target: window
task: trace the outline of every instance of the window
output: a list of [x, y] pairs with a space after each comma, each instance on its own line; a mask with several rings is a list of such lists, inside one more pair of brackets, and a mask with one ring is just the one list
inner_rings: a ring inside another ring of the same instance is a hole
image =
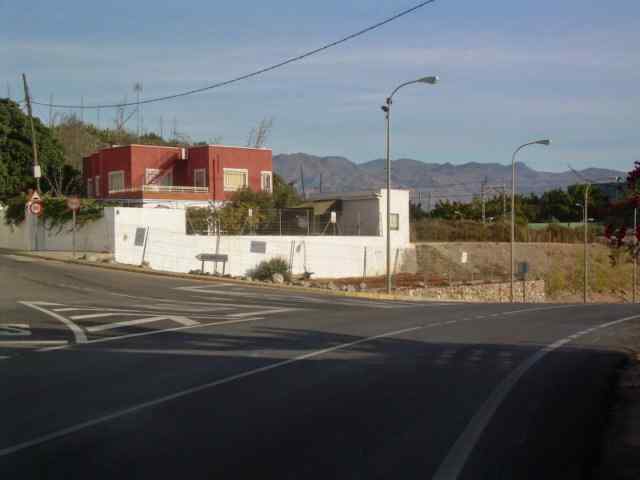
[[395, 213], [391, 213], [390, 216], [390, 230], [399, 230], [399, 214]]
[[109, 193], [123, 191], [124, 189], [124, 171], [120, 170], [121, 171], [113, 171], [108, 173], [108, 185]]
[[100, 176], [96, 176], [95, 179], [95, 195], [96, 197], [100, 197], [101, 195], [101, 189]]
[[159, 169], [151, 168], [145, 168], [145, 185], [152, 185], [173, 186], [173, 170], [171, 169], [163, 172]]
[[248, 171], [245, 169], [228, 169], [224, 168], [224, 191], [235, 191], [244, 188], [248, 187]]
[[268, 171], [262, 171], [261, 174], [261, 190], [264, 192], [272, 192], [272, 172]]
[[159, 169], [151, 168], [146, 168], [145, 171], [145, 184], [147, 185], [152, 184], [156, 182], [160, 174], [160, 170]]
[[206, 187], [208, 186], [207, 177], [207, 170], [204, 168], [200, 169], [194, 169], [193, 172], [193, 179], [194, 187]]
[[93, 196], [93, 181], [90, 177], [88, 180], [87, 178], [87, 195], [89, 196]]

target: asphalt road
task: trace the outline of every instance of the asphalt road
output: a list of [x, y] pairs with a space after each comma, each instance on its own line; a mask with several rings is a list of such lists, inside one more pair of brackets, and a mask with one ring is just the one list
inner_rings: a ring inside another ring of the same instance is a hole
[[0, 254], [0, 479], [224, 478], [325, 479], [329, 478], [542, 479], [586, 479], [597, 458], [612, 376], [624, 357], [624, 338], [640, 329], [640, 309], [632, 305], [486, 305], [373, 301], [192, 281], [104, 270]]

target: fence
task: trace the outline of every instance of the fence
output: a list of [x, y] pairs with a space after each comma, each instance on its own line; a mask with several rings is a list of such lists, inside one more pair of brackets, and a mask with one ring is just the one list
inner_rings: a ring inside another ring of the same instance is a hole
[[[411, 224], [411, 239], [415, 242], [450, 242], [469, 241], [506, 242], [510, 241], [510, 223], [501, 221], [484, 224], [480, 222], [464, 220], [421, 219]], [[550, 243], [582, 243], [584, 239], [584, 231], [582, 225], [566, 226], [560, 223], [550, 223], [546, 227], [533, 229], [526, 225], [520, 224], [516, 225], [515, 237], [517, 242]], [[588, 230], [588, 242], [595, 242], [603, 233], [603, 226], [590, 224]]]
[[332, 212], [328, 211], [319, 215], [315, 215], [313, 209], [292, 208], [286, 209], [269, 209], [229, 208], [213, 209], [193, 207], [186, 210], [187, 234], [196, 235], [259, 235], [300, 236], [348, 236], [379, 235], [379, 228], [371, 222], [365, 224], [359, 212], [351, 212], [348, 216], [339, 211]]

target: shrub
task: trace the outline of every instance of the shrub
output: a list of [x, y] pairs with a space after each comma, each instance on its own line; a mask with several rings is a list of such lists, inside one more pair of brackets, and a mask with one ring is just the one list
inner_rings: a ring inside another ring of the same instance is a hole
[[263, 281], [270, 280], [273, 274], [276, 273], [282, 274], [286, 281], [289, 281], [291, 277], [289, 270], [287, 261], [283, 258], [276, 257], [262, 262], [250, 272], [250, 276], [255, 279], [261, 280]]

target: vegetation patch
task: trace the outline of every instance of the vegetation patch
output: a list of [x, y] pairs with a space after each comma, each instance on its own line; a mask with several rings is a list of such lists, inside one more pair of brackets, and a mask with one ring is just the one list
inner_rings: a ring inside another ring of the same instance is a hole
[[291, 274], [289, 270], [287, 261], [283, 258], [276, 257], [269, 260], [263, 261], [249, 273], [252, 278], [263, 281], [271, 280], [273, 274], [277, 273], [282, 275], [286, 281], [291, 281]]

